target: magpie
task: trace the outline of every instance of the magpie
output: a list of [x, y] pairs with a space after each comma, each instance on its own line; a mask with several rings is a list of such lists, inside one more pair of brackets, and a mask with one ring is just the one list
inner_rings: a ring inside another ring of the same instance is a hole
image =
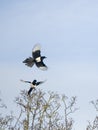
[[37, 86], [45, 82], [46, 81], [40, 81], [38, 83], [36, 79], [35, 79], [31, 82], [32, 81], [29, 81], [19, 80], [26, 83], [28, 83], [30, 84], [30, 88], [28, 92], [28, 94], [29, 96], [33, 89], [35, 90], [36, 86]]
[[41, 55], [41, 48], [40, 44], [37, 44], [33, 47], [32, 52], [32, 57], [27, 58], [22, 62], [26, 64], [24, 65], [28, 65], [26, 66], [31, 67], [35, 64], [39, 69], [43, 70], [47, 70], [48, 67], [44, 64], [43, 60], [48, 57], [42, 56]]

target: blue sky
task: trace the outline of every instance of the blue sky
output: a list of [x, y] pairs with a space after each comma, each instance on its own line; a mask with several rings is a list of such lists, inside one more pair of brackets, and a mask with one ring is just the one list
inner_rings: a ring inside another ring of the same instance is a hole
[[[73, 96], [77, 96], [77, 106], [81, 109], [73, 115], [75, 122], [74, 126], [75, 130], [84, 130], [87, 124], [87, 120], [92, 120], [95, 116], [95, 111], [93, 107], [89, 102], [92, 100], [98, 99], [98, 45], [98, 0], [76, 0], [72, 1], [62, 0], [40, 0], [42, 1], [34, 0], [19, 0], [15, 1], [11, 0], [4, 0], [0, 2], [0, 74], [0, 81], [1, 85], [0, 89], [5, 103], [11, 108], [11, 105], [15, 97], [19, 94], [20, 90], [24, 89], [28, 89], [30, 87], [23, 84], [19, 81], [21, 79], [32, 80], [36, 78], [40, 80], [48, 79], [46, 83], [39, 87], [45, 91], [51, 90], [62, 94], [63, 93], [70, 97]], [[45, 62], [49, 68], [46, 72], [39, 70], [35, 67], [31, 68], [26, 67], [22, 62], [26, 57], [31, 56], [31, 52], [33, 47], [35, 43], [40, 43], [42, 47], [42, 54], [47, 56]]]

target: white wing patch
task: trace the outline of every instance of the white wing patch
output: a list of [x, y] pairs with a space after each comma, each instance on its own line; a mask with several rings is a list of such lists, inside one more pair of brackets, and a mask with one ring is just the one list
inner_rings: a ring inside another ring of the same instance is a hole
[[41, 50], [41, 45], [39, 44], [35, 44], [35, 46], [34, 46], [32, 51], [34, 52], [38, 50]]
[[42, 66], [44, 67], [40, 66], [42, 67], [38, 67], [42, 70], [47, 70], [49, 68]]
[[41, 57], [39, 57], [35, 59], [37, 63], [38, 62], [41, 62]]

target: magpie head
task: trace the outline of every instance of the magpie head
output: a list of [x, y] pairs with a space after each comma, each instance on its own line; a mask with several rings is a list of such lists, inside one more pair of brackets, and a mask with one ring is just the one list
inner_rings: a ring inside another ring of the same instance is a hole
[[37, 82], [37, 80], [33, 80], [32, 84], [33, 83], [34, 86]]
[[43, 59], [48, 58], [45, 56], [40, 57]]

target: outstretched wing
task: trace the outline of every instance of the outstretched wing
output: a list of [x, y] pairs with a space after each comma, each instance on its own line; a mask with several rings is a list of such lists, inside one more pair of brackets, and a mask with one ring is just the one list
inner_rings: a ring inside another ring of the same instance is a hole
[[42, 70], [47, 70], [48, 68], [44, 63], [42, 60], [41, 62], [37, 62], [35, 63], [38, 68]]
[[39, 58], [41, 55], [41, 50], [40, 52], [41, 48], [40, 44], [37, 44], [33, 47], [32, 54], [33, 57], [36, 61], [38, 57]]
[[23, 82], [28, 83], [32, 83], [29, 81], [25, 81], [21, 79], [20, 81]]
[[36, 87], [37, 86], [45, 82], [47, 80], [43, 81], [40, 81], [36, 83]]
[[38, 44], [35, 44], [32, 51], [34, 52], [40, 50], [41, 50], [41, 46], [38, 42]]

